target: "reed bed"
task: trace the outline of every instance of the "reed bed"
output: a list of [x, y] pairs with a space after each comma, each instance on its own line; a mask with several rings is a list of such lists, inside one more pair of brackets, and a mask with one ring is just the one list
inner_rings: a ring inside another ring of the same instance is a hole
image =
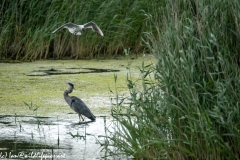
[[[54, 0], [36, 1], [32, 0], [24, 1], [10, 1], [4, 0], [0, 2], [0, 59], [25, 60], [30, 60], [54, 58], [54, 59], [71, 58], [89, 58], [115, 56], [123, 53], [123, 47], [130, 48], [132, 53], [141, 53], [141, 52], [145, 46], [141, 46], [141, 37], [144, 31], [148, 28], [144, 14], [149, 12], [152, 4], [147, 1], [140, 2], [136, 0], [109, 0], [105, 1], [99, 0], [90, 1], [84, 0], [79, 1], [69, 0], [64, 1], [58, 0]], [[60, 31], [55, 34], [50, 34], [53, 30], [65, 23], [70, 22], [78, 24], [83, 24], [90, 21], [93, 21], [100, 26], [105, 36], [104, 39], [90, 31], [81, 36], [74, 36], [65, 30]]]
[[240, 61], [239, 57], [240, 23], [240, 2], [236, 0], [230, 1], [225, 0], [221, 1], [213, 0], [198, 1], [186, 0], [168, 0], [165, 6], [154, 6], [154, 15], [148, 15], [152, 28], [156, 28], [155, 32], [146, 32], [143, 40], [151, 52], [155, 54], [158, 59], [157, 65], [149, 66], [142, 66], [140, 69], [141, 73], [140, 86], [127, 75], [127, 79], [130, 96], [124, 98], [130, 100], [130, 104], [126, 106], [122, 105], [122, 101], [118, 100], [118, 105], [114, 106], [112, 110], [116, 131], [111, 133], [109, 137], [109, 141], [118, 148], [120, 153], [123, 152], [138, 159], [240, 159], [240, 152], [239, 148], [240, 138], [240, 107], [239, 103], [240, 97], [240, 79], [239, 69]]

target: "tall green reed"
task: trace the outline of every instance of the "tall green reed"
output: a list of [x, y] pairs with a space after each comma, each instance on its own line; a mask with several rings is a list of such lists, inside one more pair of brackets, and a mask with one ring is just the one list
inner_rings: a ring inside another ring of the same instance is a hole
[[[105, 57], [114, 55], [123, 54], [123, 49], [122, 44], [127, 48], [131, 48], [131, 51], [135, 53], [141, 52], [144, 47], [140, 44], [142, 32], [148, 28], [144, 15], [149, 9], [150, 3], [142, 1], [140, 2], [136, 0], [131, 1], [125, 0], [114, 0], [103, 1], [99, 0], [91, 1], [62, 1], [58, 0], [36, 1], [31, 0], [27, 1], [2, 1], [0, 4], [1, 13], [0, 26], [0, 59], [28, 60], [45, 59], [49, 58], [60, 59], [65, 57], [76, 58], [92, 58], [99, 55]], [[51, 34], [51, 32], [64, 23], [71, 22], [78, 24], [82, 24], [89, 21], [93, 21], [97, 23], [103, 31], [105, 37], [103, 38], [89, 31], [81, 36], [74, 36], [64, 29], [55, 34]]]
[[[149, 47], [150, 51], [156, 55], [158, 62], [155, 68], [155, 79], [147, 83], [143, 75], [142, 81], [142, 90], [137, 87], [128, 78], [130, 97], [131, 103], [126, 108], [124, 116], [119, 116], [119, 114], [113, 114], [116, 124], [117, 131], [109, 137], [112, 143], [119, 148], [119, 150], [137, 158], [158, 159], [164, 158], [169, 159], [239, 159], [240, 153], [238, 149], [238, 145], [240, 140], [239, 124], [239, 101], [240, 97], [239, 72], [239, 46], [238, 44], [240, 35], [239, 20], [240, 3], [236, 0], [230, 1], [212, 1], [208, 0], [204, 1], [175, 1], [171, 0], [166, 2], [166, 6], [162, 8], [156, 5], [154, 10], [157, 11], [153, 15], [149, 15], [151, 27], [156, 29], [152, 32], [146, 32], [143, 40]], [[151, 75], [151, 70], [140, 69], [144, 75]]]

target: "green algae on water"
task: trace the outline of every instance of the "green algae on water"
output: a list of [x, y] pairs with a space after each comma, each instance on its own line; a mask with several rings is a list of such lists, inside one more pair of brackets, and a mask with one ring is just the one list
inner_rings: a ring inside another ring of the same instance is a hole
[[[119, 94], [128, 94], [127, 90], [126, 77], [129, 67], [131, 70], [131, 76], [137, 79], [139, 78], [139, 71], [138, 66], [142, 65], [142, 61], [149, 64], [155, 62], [156, 60], [153, 56], [149, 55], [148, 56], [139, 58], [135, 60], [131, 60], [124, 58], [119, 59], [103, 60], [47, 60], [31, 62], [17, 63], [0, 63], [0, 75], [1, 79], [0, 96], [0, 110], [1, 114], [36, 114], [23, 103], [32, 103], [33, 107], [38, 106], [37, 113], [43, 116], [52, 116], [69, 117], [73, 112], [66, 103], [63, 98], [63, 93], [67, 88], [65, 81], [72, 82], [75, 86], [76, 89], [71, 94], [82, 99], [95, 114], [108, 114], [111, 109], [111, 97], [113, 96], [108, 89], [115, 90], [114, 75], [117, 75], [117, 89]], [[54, 72], [60, 72], [57, 74], [47, 74], [43, 71]], [[70, 74], [61, 74], [61, 72], [68, 73]]]

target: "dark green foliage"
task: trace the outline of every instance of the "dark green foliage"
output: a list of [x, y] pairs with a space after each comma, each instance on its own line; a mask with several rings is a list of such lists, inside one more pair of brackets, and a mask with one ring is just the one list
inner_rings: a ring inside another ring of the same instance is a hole
[[[151, 25], [155, 26], [157, 33], [148, 32], [143, 40], [148, 45], [150, 49], [158, 58], [158, 62], [155, 68], [155, 80], [149, 81], [152, 83], [146, 83], [145, 76], [142, 79], [142, 89], [133, 85], [134, 83], [128, 78], [131, 104], [128, 107], [116, 106], [120, 108], [127, 108], [120, 114], [118, 113], [112, 114], [116, 121], [117, 132], [112, 134], [109, 139], [122, 151], [137, 158], [158, 159], [240, 159], [240, 152], [239, 148], [240, 138], [240, 77], [239, 68], [240, 62], [239, 55], [240, 51], [239, 47], [240, 33], [240, 4], [238, 0], [229, 1], [225, 0], [221, 1], [213, 0], [198, 1], [186, 0], [181, 0], [177, 1], [171, 0], [166, 2], [166, 7], [163, 9], [155, 5], [155, 12], [152, 16]], [[152, 75], [149, 69], [141, 69], [143, 75]]]

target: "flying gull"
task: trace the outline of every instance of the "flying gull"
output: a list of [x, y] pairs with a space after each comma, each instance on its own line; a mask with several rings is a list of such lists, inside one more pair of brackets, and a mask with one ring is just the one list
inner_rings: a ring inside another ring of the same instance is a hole
[[79, 25], [69, 22], [71, 23], [67, 23], [61, 26], [52, 32], [53, 33], [54, 33], [64, 28], [68, 29], [69, 31], [70, 32], [75, 35], [79, 35], [83, 34], [80, 32], [85, 32], [87, 28], [92, 28], [92, 31], [100, 35], [100, 36], [104, 36], [104, 35], [100, 28], [93, 22], [89, 22], [83, 25]]

